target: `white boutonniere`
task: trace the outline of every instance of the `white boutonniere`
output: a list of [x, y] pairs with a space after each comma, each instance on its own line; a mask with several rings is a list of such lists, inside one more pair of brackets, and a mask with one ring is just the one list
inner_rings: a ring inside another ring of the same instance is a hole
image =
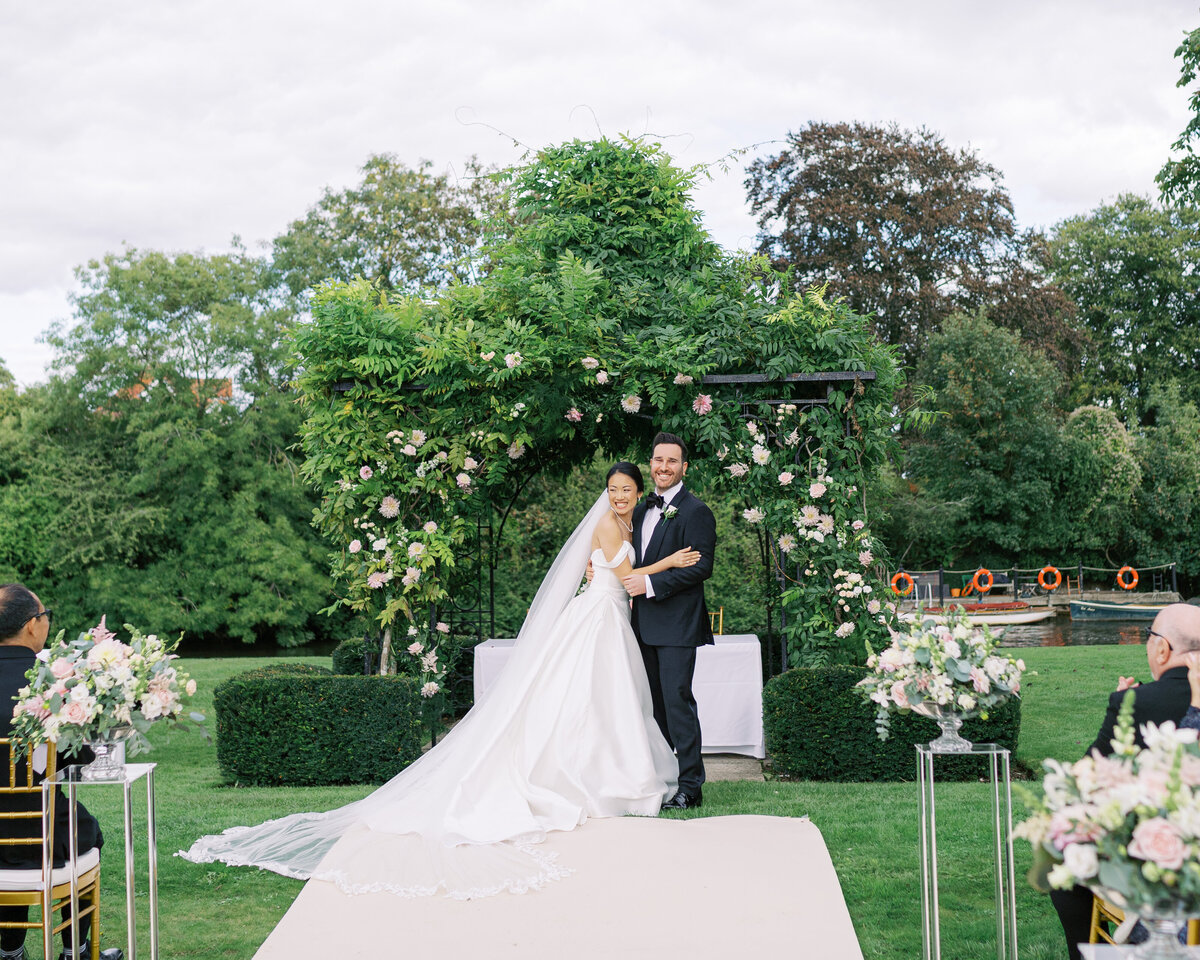
[[678, 512], [677, 506], [669, 505], [663, 512], [663, 520], [671, 520]]

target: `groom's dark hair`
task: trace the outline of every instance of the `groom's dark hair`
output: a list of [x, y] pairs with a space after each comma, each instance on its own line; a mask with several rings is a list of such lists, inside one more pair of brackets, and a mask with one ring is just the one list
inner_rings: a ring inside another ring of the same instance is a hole
[[682, 457], [681, 455], [682, 462], [688, 462], [688, 448], [685, 442], [678, 436], [670, 433], [660, 432], [653, 439], [651, 447], [651, 456], [656, 447], [661, 444], [673, 444], [680, 446]]

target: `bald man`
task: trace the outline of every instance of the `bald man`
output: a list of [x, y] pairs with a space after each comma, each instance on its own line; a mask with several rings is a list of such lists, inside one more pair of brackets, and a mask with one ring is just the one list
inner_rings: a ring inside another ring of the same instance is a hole
[[[1178, 603], [1163, 607], [1149, 629], [1145, 650], [1152, 682], [1140, 684], [1132, 677], [1119, 677], [1115, 691], [1109, 697], [1106, 713], [1098, 734], [1086, 753], [1096, 751], [1105, 756], [1112, 754], [1112, 740], [1118, 713], [1126, 690], [1134, 689], [1134, 724], [1136, 745], [1144, 746], [1140, 727], [1146, 723], [1180, 722], [1187, 711], [1191, 699], [1187, 653], [1200, 650], [1200, 606]], [[1079, 943], [1087, 942], [1091, 924], [1092, 892], [1085, 887], [1077, 886], [1067, 890], [1052, 890], [1050, 896], [1063, 927], [1071, 960], [1080, 960]]]

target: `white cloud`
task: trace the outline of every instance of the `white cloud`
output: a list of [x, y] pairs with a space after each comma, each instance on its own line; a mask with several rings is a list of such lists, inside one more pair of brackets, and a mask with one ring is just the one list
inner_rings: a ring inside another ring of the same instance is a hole
[[[941, 0], [764, 3], [715, 0], [614, 0], [602, 6], [563, 0], [408, 2], [242, 0], [118, 1], [94, 5], [5, 5], [0, 17], [0, 245], [0, 357], [36, 355], [21, 339], [63, 313], [71, 267], [127, 244], [171, 250], [224, 249], [236, 233], [251, 247], [274, 236], [317, 199], [324, 187], [351, 184], [368, 153], [392, 151], [411, 164], [424, 157], [446, 170], [474, 153], [489, 163], [513, 163], [527, 147], [602, 133], [658, 133], [682, 165], [710, 162], [742, 146], [776, 140], [813, 119], [890, 122], [936, 129], [953, 146], [972, 146], [1004, 173], [1021, 224], [1047, 226], [1127, 191], [1149, 192], [1170, 143], [1186, 121], [1186, 93], [1176, 89], [1175, 45], [1200, 19], [1191, 1], [1016, 3], [986, 6]], [[742, 158], [695, 192], [709, 230], [727, 247], [751, 247], [756, 228], [744, 204]], [[17, 375], [25, 383], [40, 377], [39, 360]]]

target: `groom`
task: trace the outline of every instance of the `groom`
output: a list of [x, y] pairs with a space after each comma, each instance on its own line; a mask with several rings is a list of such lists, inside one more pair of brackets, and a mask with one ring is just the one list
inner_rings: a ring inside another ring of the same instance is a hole
[[630, 575], [622, 581], [633, 601], [631, 624], [638, 639], [652, 693], [655, 719], [668, 742], [675, 749], [679, 766], [678, 792], [663, 805], [663, 809], [686, 809], [700, 806], [705, 775], [701, 754], [701, 731], [692, 686], [697, 646], [714, 643], [702, 583], [712, 575], [716, 539], [715, 520], [711, 510], [682, 485], [688, 464], [686, 443], [676, 435], [659, 432], [652, 443], [651, 473], [656, 490], [634, 509], [632, 536], [638, 565], [650, 564], [688, 545], [702, 555], [694, 566], [674, 568], [652, 575]]

